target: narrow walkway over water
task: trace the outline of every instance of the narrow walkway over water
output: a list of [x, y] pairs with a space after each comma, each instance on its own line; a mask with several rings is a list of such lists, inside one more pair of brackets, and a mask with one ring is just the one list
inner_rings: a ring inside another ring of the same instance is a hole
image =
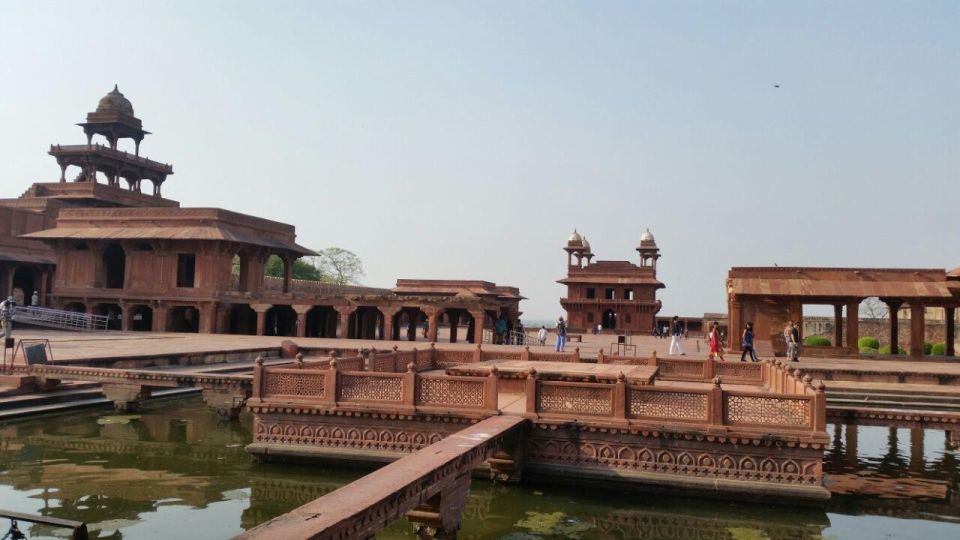
[[411, 511], [418, 510], [418, 516], [440, 528], [455, 531], [459, 525], [460, 515], [468, 493], [471, 471], [489, 458], [513, 437], [517, 436], [525, 419], [518, 416], [495, 416], [482, 421], [406, 457], [396, 461], [352, 483], [253, 529], [237, 537], [243, 539], [310, 538], [320, 539], [371, 538], [379, 531]]

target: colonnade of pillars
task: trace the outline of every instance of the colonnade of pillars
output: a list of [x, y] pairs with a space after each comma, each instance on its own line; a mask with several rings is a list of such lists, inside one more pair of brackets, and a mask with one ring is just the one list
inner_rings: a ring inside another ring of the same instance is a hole
[[[397, 306], [384, 307], [368, 306], [330, 306], [337, 316], [335, 336], [327, 335], [327, 337], [390, 340], [398, 340], [402, 331], [402, 315], [406, 313], [406, 339], [415, 340], [424, 316], [427, 324], [427, 341], [438, 342], [439, 321], [442, 313], [447, 313], [449, 321], [450, 342], [456, 342], [460, 340], [461, 319], [467, 314], [473, 321], [467, 325], [467, 340], [476, 343], [482, 340], [486, 314], [484, 310], [470, 310], [462, 308], [428, 308]], [[307, 315], [317, 306], [307, 305], [290, 305], [296, 315], [295, 330], [293, 334], [297, 337], [306, 337], [308, 333]], [[249, 306], [256, 314], [256, 335], [267, 335], [268, 312], [276, 306], [268, 304], [253, 304]]]
[[[853, 354], [858, 351], [859, 329], [859, 301], [846, 303], [846, 326], [843, 321], [844, 304], [834, 304], [834, 344], [840, 347], [844, 342], [844, 325], [846, 329], [846, 344]], [[910, 305], [910, 344], [908, 352], [912, 356], [924, 356], [924, 350], [926, 329], [925, 312], [927, 306], [918, 302], [914, 302]], [[898, 313], [905, 302], [901, 300], [889, 299], [884, 301], [889, 309], [889, 340], [891, 353], [896, 354], [900, 347]], [[945, 313], [945, 354], [950, 357], [955, 355], [955, 340], [956, 336], [955, 321], [955, 307], [944, 307]]]

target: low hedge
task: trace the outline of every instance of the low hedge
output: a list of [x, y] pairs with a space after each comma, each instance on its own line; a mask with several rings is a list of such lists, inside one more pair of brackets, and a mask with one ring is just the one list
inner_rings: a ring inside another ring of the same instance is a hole
[[808, 336], [804, 338], [804, 345], [811, 346], [831, 346], [831, 341], [827, 338], [822, 336], [814, 335], [812, 336]]
[[875, 348], [864, 347], [859, 350], [861, 354], [865, 354], [874, 355], [878, 354], [878, 350], [879, 349]]
[[[878, 353], [883, 355], [887, 355], [891, 354], [891, 348], [888, 344], [878, 349]], [[902, 347], [898, 347], [898, 353], [896, 354], [902, 355], [906, 355], [906, 350]]]
[[945, 343], [936, 343], [932, 345], [931, 352], [928, 354], [939, 356], [944, 356], [946, 353], [946, 347]]
[[861, 337], [858, 341], [858, 348], [862, 350], [865, 349], [880, 349], [880, 343], [878, 339], [873, 337]]
[[933, 344], [931, 343], [925, 342], [924, 345], [924, 354], [927, 355], [931, 355]]

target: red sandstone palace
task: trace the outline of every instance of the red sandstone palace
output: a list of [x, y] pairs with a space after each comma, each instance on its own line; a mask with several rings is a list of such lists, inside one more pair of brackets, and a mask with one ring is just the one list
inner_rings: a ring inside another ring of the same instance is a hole
[[568, 256], [568, 276], [557, 282], [567, 286], [567, 296], [561, 299], [561, 304], [567, 313], [568, 326], [572, 332], [584, 332], [601, 324], [603, 330], [617, 332], [651, 332], [654, 327], [656, 315], [660, 310], [662, 304], [655, 297], [658, 289], [666, 286], [656, 279], [656, 267], [660, 254], [653, 235], [648, 230], [644, 233], [636, 250], [641, 258], [639, 266], [627, 261], [591, 261], [594, 256], [588, 241], [575, 230], [570, 236], [564, 249]]
[[[140, 157], [141, 143], [147, 134], [130, 101], [114, 87], [80, 125], [87, 136], [87, 144], [51, 146], [49, 151], [60, 167], [59, 182], [35, 183], [17, 199], [0, 199], [0, 296], [13, 295], [22, 304], [37, 290], [42, 305], [108, 316], [112, 329], [378, 339], [417, 339], [417, 330], [426, 327], [427, 339], [437, 341], [439, 325], [448, 325], [451, 342], [463, 338], [477, 343], [499, 317], [513, 324], [520, 319], [520, 290], [483, 281], [399, 279], [394, 289], [334, 285], [292, 279], [291, 270], [295, 259], [315, 253], [297, 243], [294, 226], [217, 208], [181, 208], [178, 202], [161, 197], [161, 186], [174, 171], [171, 165]], [[264, 266], [271, 255], [279, 256], [286, 268], [282, 279], [264, 276]], [[133, 154], [117, 148], [124, 139], [133, 140]], [[149, 193], [142, 193], [143, 180], [153, 185]], [[97, 144], [94, 137], [104, 137], [106, 145]]]

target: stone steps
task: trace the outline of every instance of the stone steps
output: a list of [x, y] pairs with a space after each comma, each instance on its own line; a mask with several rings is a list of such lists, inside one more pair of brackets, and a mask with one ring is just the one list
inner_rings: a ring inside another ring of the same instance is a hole
[[[33, 394], [11, 398], [0, 399], [0, 422], [9, 420], [46, 414], [66, 412], [79, 409], [96, 407], [107, 408], [113, 407], [113, 402], [105, 398], [98, 385], [98, 388], [57, 391], [40, 394]], [[200, 389], [190, 388], [172, 388], [168, 389], [159, 389], [153, 392], [150, 399], [164, 398], [199, 393]]]

